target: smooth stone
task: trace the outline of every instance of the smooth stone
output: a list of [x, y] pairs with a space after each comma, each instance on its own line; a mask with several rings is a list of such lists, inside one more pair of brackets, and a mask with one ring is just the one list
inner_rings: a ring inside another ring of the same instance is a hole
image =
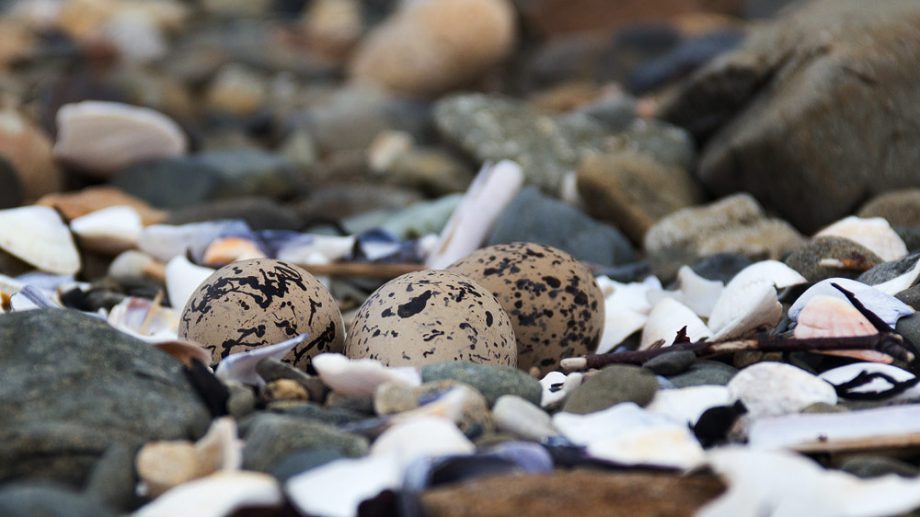
[[848, 458], [841, 463], [839, 469], [862, 479], [868, 479], [880, 477], [892, 474], [903, 477], [915, 477], [920, 473], [920, 469], [913, 465], [908, 463], [894, 458], [883, 456], [867, 454], [858, 454]]
[[321, 218], [338, 220], [370, 211], [401, 209], [421, 200], [422, 196], [417, 192], [400, 187], [384, 185], [350, 184], [338, 184], [321, 187], [316, 187], [308, 196], [294, 204], [293, 207], [305, 222]]
[[539, 441], [559, 434], [553, 426], [551, 417], [538, 406], [520, 397], [513, 395], [504, 395], [497, 400], [493, 408], [492, 416], [499, 431], [510, 433], [528, 440]]
[[303, 223], [299, 215], [294, 209], [286, 207], [271, 199], [255, 197], [240, 198], [212, 201], [171, 211], [165, 223], [175, 225], [227, 219], [242, 220], [253, 230], [301, 230]]
[[920, 226], [898, 226], [893, 228], [902, 240], [907, 248], [909, 253], [920, 251]]
[[446, 362], [422, 366], [420, 369], [423, 384], [443, 380], [453, 380], [461, 382], [473, 387], [485, 397], [490, 407], [503, 395], [517, 395], [534, 404], [540, 405], [542, 393], [542, 387], [539, 382], [525, 372], [512, 367], [476, 364], [467, 362]]
[[235, 150], [204, 152], [194, 156], [194, 160], [202, 166], [216, 170], [222, 181], [214, 195], [214, 199], [231, 198], [249, 196], [261, 196], [277, 199], [292, 198], [306, 190], [304, 181], [294, 165], [282, 156], [261, 151], [241, 149]]
[[11, 208], [17, 207], [23, 204], [24, 199], [23, 186], [18, 174], [12, 164], [0, 155], [0, 182], [4, 187], [0, 193], [0, 209]]
[[325, 386], [319, 377], [309, 375], [302, 371], [288, 364], [272, 358], [266, 358], [256, 364], [256, 372], [266, 383], [284, 379], [294, 381], [301, 385], [309, 394], [312, 401], [319, 402], [323, 400], [325, 396], [326, 390]]
[[108, 507], [125, 513], [135, 507], [138, 502], [138, 497], [135, 491], [137, 481], [134, 468], [134, 460], [136, 453], [136, 449], [122, 444], [115, 444], [108, 448], [93, 468], [85, 485], [84, 493]]
[[212, 167], [207, 167], [192, 158], [170, 158], [139, 163], [125, 169], [111, 181], [111, 185], [156, 207], [167, 209], [179, 209], [194, 205], [213, 198], [220, 188], [222, 181], [220, 173]]
[[469, 154], [478, 162], [496, 162], [506, 159], [515, 161], [523, 168], [527, 183], [538, 187], [550, 195], [558, 195], [565, 173], [576, 169], [580, 158], [599, 151], [604, 147], [605, 128], [586, 115], [564, 119], [556, 119], [540, 114], [522, 101], [481, 94], [466, 94], [447, 97], [437, 102], [435, 109], [435, 124], [446, 140]]
[[291, 453], [283, 457], [269, 473], [281, 483], [284, 483], [291, 478], [306, 471], [316, 468], [340, 459], [344, 459], [348, 457], [339, 451], [331, 449], [318, 449], [316, 450], [308, 450]]
[[753, 263], [751, 259], [741, 254], [725, 253], [721, 253], [702, 258], [690, 266], [693, 271], [698, 275], [709, 280], [717, 281], [721, 281], [726, 284], [738, 273], [745, 268]]
[[147, 441], [194, 439], [205, 433], [212, 417], [184, 373], [182, 364], [168, 355], [111, 327], [101, 320], [70, 310], [48, 309], [0, 315], [0, 375], [4, 380], [0, 398], [0, 414], [4, 414], [4, 424], [0, 430], [0, 480], [31, 478], [53, 480], [70, 484], [83, 484], [97, 460], [114, 444], [137, 446]]
[[100, 503], [88, 495], [82, 495], [62, 487], [50, 484], [43, 484], [19, 482], [14, 484], [8, 484], [0, 488], [0, 515], [7, 517], [115, 517], [118, 513]]
[[224, 382], [227, 387], [230, 395], [227, 404], [227, 410], [229, 414], [237, 420], [241, 419], [250, 414], [255, 410], [256, 402], [256, 396], [251, 387], [235, 381]]
[[[452, 194], [435, 200], [418, 202], [394, 213], [386, 214], [375, 223], [373, 214], [365, 214], [345, 221], [345, 227], [351, 231], [358, 233], [376, 227], [381, 227], [404, 239], [414, 239], [429, 234], [439, 234], [463, 198], [461, 194]], [[366, 216], [372, 216], [369, 222]]]
[[895, 295], [896, 298], [912, 307], [914, 310], [920, 310], [920, 286], [916, 285]]
[[690, 75], [696, 70], [718, 56], [734, 49], [743, 41], [745, 33], [737, 28], [730, 27], [712, 31], [698, 36], [685, 38], [664, 54], [641, 64], [631, 75], [627, 84], [630, 91], [639, 94], [649, 93], [658, 88], [662, 88]]
[[[652, 3], [620, 3], [612, 4], [604, 0], [580, 0], [576, 5], [568, 0], [534, 0], [521, 5], [520, 8], [526, 28], [543, 37], [558, 37], [565, 34], [582, 31], [618, 29], [618, 33], [635, 26], [649, 33], [648, 25], [641, 22], [651, 19], [668, 19], [682, 14], [700, 11], [700, 3], [690, 0], [662, 0]], [[677, 32], [672, 27], [670, 32]]]
[[[901, 259], [887, 262], [883, 262], [859, 275], [857, 280], [869, 285], [875, 285], [883, 283], [893, 279], [906, 273], [914, 268], [920, 260], [920, 253], [913, 253]], [[916, 285], [918, 281], [916, 279], [913, 285]]]
[[663, 165], [648, 155], [626, 151], [588, 157], [580, 163], [577, 175], [578, 191], [589, 215], [611, 223], [623, 231], [633, 242], [641, 242], [647, 230], [663, 217], [679, 209], [698, 204], [703, 201], [703, 194], [695, 179], [685, 169]]
[[672, 376], [682, 373], [688, 370], [696, 360], [696, 354], [690, 351], [674, 351], [657, 356], [645, 362], [642, 367], [651, 371], [657, 375]]
[[694, 386], [711, 385], [727, 385], [738, 371], [738, 370], [731, 366], [717, 361], [703, 360], [697, 360], [686, 372], [673, 376], [669, 377], [669, 381], [677, 388], [682, 388]]
[[340, 431], [330, 425], [291, 416], [262, 413], [253, 417], [244, 436], [245, 444], [243, 451], [243, 469], [269, 472], [286, 456], [296, 451], [305, 450], [328, 449], [339, 451], [350, 457], [362, 456], [368, 452], [368, 441], [360, 436]]
[[645, 406], [653, 399], [658, 387], [657, 379], [647, 370], [632, 366], [614, 365], [606, 367], [587, 379], [568, 396], [563, 407], [564, 412], [579, 414], [587, 414], [603, 410], [623, 402], [633, 402], [641, 406]]
[[916, 313], [912, 315], [898, 320], [895, 330], [905, 338], [915, 344], [920, 343], [920, 313]]
[[575, 207], [543, 195], [536, 188], [525, 187], [501, 214], [485, 245], [519, 242], [530, 242], [556, 247], [583, 261], [604, 266], [623, 264], [634, 260], [635, 254], [628, 240], [614, 228], [594, 220]]
[[589, 116], [603, 124], [609, 130], [615, 132], [619, 132], [627, 130], [636, 118], [636, 100], [628, 95], [623, 94], [619, 95], [610, 95], [581, 108], [579, 111], [584, 114]]
[[442, 380], [434, 382], [430, 382], [414, 387], [407, 387], [393, 383], [387, 383], [379, 386], [374, 398], [374, 406], [378, 415], [396, 414], [418, 408], [432, 401], [457, 388], [465, 391], [461, 413], [456, 423], [458, 428], [469, 438], [475, 438], [483, 434], [494, 431], [495, 426], [486, 400], [483, 395], [470, 385], [454, 380]]
[[794, 251], [786, 258], [784, 262], [801, 274], [810, 282], [816, 282], [830, 278], [840, 277], [856, 279], [861, 272], [844, 269], [822, 266], [818, 263], [823, 259], [849, 259], [866, 262], [873, 265], [884, 263], [883, 259], [865, 247], [848, 239], [837, 237], [818, 237]]
[[[911, 67], [920, 54], [920, 39], [915, 37], [913, 26], [920, 18], [920, 4], [906, 0], [871, 5], [859, 0], [819, 0], [785, 12], [781, 17], [754, 30], [739, 49], [714, 61], [686, 81], [658, 113], [661, 117], [686, 128], [705, 142], [698, 174], [710, 192], [720, 195], [741, 191], [750, 192], [804, 232], [810, 233], [850, 213], [867, 196], [894, 189], [919, 186], [911, 167], [920, 157], [920, 151], [912, 143], [919, 130], [908, 126], [895, 137], [890, 131], [893, 113], [898, 120], [912, 120], [917, 111], [916, 71]], [[852, 142], [830, 155], [826, 150], [843, 142]], [[813, 202], [815, 194], [820, 193], [821, 203]], [[867, 87], [866, 79], [879, 87]], [[886, 156], [881, 165], [876, 157]]]
[[[634, 120], [630, 126], [623, 131], [613, 135], [607, 151], [613, 154], [623, 152], [633, 152], [650, 158], [667, 168], [674, 168], [691, 172], [697, 163], [696, 146], [692, 136], [688, 132], [681, 128], [660, 120], [639, 118]], [[694, 180], [695, 189], [700, 191]]]
[[437, 148], [414, 148], [398, 155], [385, 169], [382, 174], [385, 182], [404, 187], [412, 188], [429, 196], [438, 196], [458, 192], [465, 192], [469, 186], [474, 176], [473, 171], [464, 163], [445, 151]]
[[437, 488], [423, 493], [421, 501], [426, 515], [433, 517], [495, 517], [513, 515], [577, 515], [583, 517], [609, 517], [613, 508], [616, 515], [689, 515], [695, 513], [725, 489], [715, 476], [679, 476], [671, 474], [639, 473], [616, 473], [584, 469], [558, 470], [550, 474], [538, 475], [516, 474], [492, 476]]
[[271, 403], [265, 408], [270, 412], [322, 423], [336, 425], [343, 425], [365, 420], [370, 417], [365, 413], [342, 407], [324, 407], [312, 402], [290, 401], [280, 401]]
[[861, 218], [883, 217], [894, 227], [915, 227], [920, 225], [920, 189], [916, 188], [889, 191], [881, 194], [873, 198], [863, 205], [857, 214]]

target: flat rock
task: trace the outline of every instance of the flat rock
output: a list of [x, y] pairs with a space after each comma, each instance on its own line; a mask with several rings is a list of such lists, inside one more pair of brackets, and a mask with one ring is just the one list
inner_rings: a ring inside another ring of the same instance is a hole
[[688, 370], [682, 373], [669, 377], [669, 380], [675, 388], [682, 388], [694, 386], [713, 385], [727, 385], [739, 370], [731, 366], [717, 361], [703, 360], [697, 360]]
[[364, 455], [368, 449], [367, 440], [362, 437], [341, 431], [329, 425], [296, 417], [262, 413], [254, 416], [248, 424], [245, 436], [245, 446], [243, 452], [243, 469], [268, 472], [290, 453], [303, 450], [335, 450], [352, 457]]
[[854, 279], [860, 275], [860, 271], [851, 269], [827, 266], [820, 263], [823, 259], [836, 259], [842, 261], [850, 261], [872, 265], [881, 264], [884, 260], [865, 247], [853, 241], [840, 237], [825, 236], [816, 238], [791, 253], [784, 262], [801, 274], [810, 282], [817, 282], [828, 278], [841, 277]]
[[4, 380], [0, 389], [0, 411], [5, 417], [0, 431], [0, 480], [36, 478], [78, 484], [84, 481], [96, 460], [115, 442], [135, 446], [151, 440], [195, 439], [207, 431], [210, 415], [183, 373], [181, 363], [147, 344], [119, 332], [97, 319], [70, 310], [37, 310], [0, 316], [0, 375]]
[[539, 382], [524, 372], [513, 367], [474, 364], [467, 362], [445, 362], [423, 366], [420, 370], [423, 382], [426, 383], [443, 380], [454, 380], [470, 385], [485, 396], [490, 407], [503, 395], [516, 395], [539, 406], [542, 394], [542, 388]]
[[621, 365], [607, 366], [589, 378], [569, 395], [563, 407], [564, 412], [579, 414], [587, 414], [603, 410], [623, 402], [633, 402], [641, 406], [648, 404], [653, 399], [658, 387], [657, 381], [650, 371], [638, 367]]
[[635, 254], [627, 239], [614, 228], [594, 220], [575, 207], [543, 195], [535, 188], [525, 187], [504, 211], [500, 217], [487, 241], [487, 245], [517, 242], [530, 242], [552, 246], [564, 250], [578, 259], [590, 263], [609, 266], [628, 263], [635, 258]]
[[664, 474], [634, 473], [610, 473], [593, 470], [575, 470], [571, 471], [557, 471], [548, 475], [530, 475], [520, 474], [493, 476], [435, 489], [424, 493], [421, 501], [426, 514], [435, 517], [494, 517], [512, 515], [577, 515], [587, 517], [607, 517], [611, 515], [654, 515], [663, 517], [691, 515], [725, 490], [715, 476], [692, 476], [686, 477]]
[[647, 369], [658, 375], [673, 376], [684, 372], [688, 370], [696, 360], [696, 355], [691, 351], [673, 351], [655, 357], [645, 362], [642, 366]]

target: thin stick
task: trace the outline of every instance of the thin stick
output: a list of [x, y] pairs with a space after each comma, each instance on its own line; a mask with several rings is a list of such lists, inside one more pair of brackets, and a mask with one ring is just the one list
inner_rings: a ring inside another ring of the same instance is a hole
[[888, 332], [867, 336], [798, 339], [764, 335], [759, 335], [749, 339], [710, 342], [702, 341], [676, 344], [670, 347], [631, 352], [592, 354], [583, 357], [564, 359], [561, 363], [562, 370], [571, 371], [593, 368], [599, 368], [612, 364], [633, 364], [640, 365], [653, 358], [666, 353], [677, 351], [693, 351], [698, 357], [745, 351], [778, 352], [809, 351], [859, 350], [874, 350], [913, 364], [917, 359], [914, 354], [905, 347], [902, 337], [894, 333]]
[[407, 273], [419, 271], [426, 269], [423, 264], [403, 263], [388, 264], [378, 263], [342, 262], [327, 264], [297, 264], [312, 274], [318, 276], [347, 277], [359, 277], [389, 280]]

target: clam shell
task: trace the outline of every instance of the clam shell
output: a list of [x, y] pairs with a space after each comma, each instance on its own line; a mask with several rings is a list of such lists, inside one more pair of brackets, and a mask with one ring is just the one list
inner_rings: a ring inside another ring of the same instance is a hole
[[61, 107], [57, 114], [58, 139], [53, 149], [56, 158], [99, 177], [108, 177], [129, 165], [142, 161], [184, 155], [187, 147], [186, 137], [177, 124], [164, 115], [153, 110], [114, 102], [86, 101]]
[[875, 253], [885, 261], [897, 260], [907, 255], [908, 250], [904, 242], [884, 218], [860, 218], [856, 216], [849, 216], [830, 225], [817, 233], [814, 237], [833, 236], [845, 238], [862, 245]]
[[135, 209], [129, 206], [122, 205], [102, 209], [72, 220], [70, 226], [74, 234], [78, 236], [82, 247], [102, 254], [113, 255], [136, 247], [143, 227], [140, 215]]
[[795, 285], [807, 283], [807, 279], [790, 267], [783, 263], [775, 260], [766, 260], [749, 265], [735, 275], [728, 284], [733, 288], [744, 285], [760, 282], [767, 282], [771, 283], [778, 289], [782, 289]]
[[493, 165], [489, 163], [483, 167], [467, 191], [462, 200], [451, 216], [440, 237], [440, 244], [427, 259], [426, 266], [432, 269], [443, 269], [476, 250], [483, 242], [503, 210], [514, 198], [523, 185], [524, 175], [520, 166], [513, 161], [503, 160]]
[[709, 317], [717, 301], [724, 289], [724, 284], [720, 281], [709, 280], [698, 275], [689, 266], [682, 266], [678, 272], [678, 282], [680, 286], [679, 291], [649, 291], [648, 296], [650, 302], [654, 304], [666, 297], [673, 298], [686, 306], [702, 317]]
[[812, 404], [821, 402], [833, 405], [837, 403], [836, 391], [831, 385], [819, 378], [801, 369], [784, 363], [762, 362], [745, 368], [733, 377], [727, 386], [732, 401], [740, 400], [746, 407], [751, 418], [758, 418], [798, 412]]
[[0, 249], [16, 257], [40, 270], [61, 275], [74, 275], [81, 269], [81, 263], [78, 251], [70, 231], [57, 212], [50, 208], [42, 206], [28, 206], [0, 211]]
[[656, 304], [649, 315], [648, 320], [642, 332], [639, 349], [644, 350], [650, 348], [657, 340], [664, 340], [664, 346], [671, 346], [679, 331], [685, 326], [687, 335], [692, 342], [708, 337], [712, 334], [710, 330], [694, 312], [679, 302], [670, 298], [664, 298]]
[[332, 390], [343, 395], [362, 396], [373, 396], [377, 387], [387, 382], [396, 382], [406, 386], [417, 386], [421, 384], [421, 376], [415, 368], [407, 367], [392, 368], [385, 366], [378, 361], [370, 359], [349, 359], [340, 354], [323, 353], [313, 357], [312, 364], [322, 381]]
[[762, 280], [749, 283], [729, 283], [717, 302], [708, 321], [714, 340], [728, 339], [742, 336], [760, 327], [772, 327], [782, 318], [782, 307], [777, 298], [776, 290], [772, 281]]
[[788, 311], [788, 317], [795, 322], [802, 311], [812, 298], [821, 295], [833, 297], [848, 301], [845, 295], [832, 285], [836, 284], [850, 292], [856, 297], [865, 308], [875, 314], [890, 327], [894, 328], [900, 318], [911, 315], [916, 311], [896, 298], [873, 287], [857, 281], [843, 278], [830, 278], [817, 283], [804, 292], [793, 304]]
[[730, 399], [729, 391], [725, 386], [711, 385], [703, 385], [684, 388], [659, 390], [646, 408], [650, 412], [666, 416], [678, 422], [693, 426], [702, 414], [707, 410], [713, 407], [730, 405]]
[[211, 360], [211, 352], [196, 343], [174, 339], [176, 340], [160, 341], [153, 342], [153, 346], [169, 354], [187, 366], [191, 366], [193, 359], [200, 361], [203, 365], [208, 365]]
[[170, 260], [165, 269], [167, 291], [171, 305], [175, 309], [180, 310], [184, 308], [190, 297], [196, 292], [198, 288], [215, 270], [193, 264], [184, 256], [180, 255]]
[[382, 434], [373, 444], [370, 453], [375, 456], [388, 456], [395, 457], [401, 471], [405, 470], [413, 461], [422, 458], [453, 454], [470, 454], [475, 452], [475, 447], [459, 430], [453, 422], [448, 419], [428, 416], [408, 420], [393, 427]]
[[[801, 339], [814, 338], [843, 337], [873, 335], [878, 333], [870, 321], [848, 302], [835, 297], [819, 295], [812, 298], [798, 316], [798, 323], [794, 331], [794, 337]], [[839, 351], [824, 351], [823, 354], [853, 358], [882, 363], [890, 363], [894, 360], [886, 354], [870, 350], [841, 350]]]
[[216, 239], [229, 235], [248, 235], [252, 233], [248, 225], [240, 219], [187, 224], [178, 226], [161, 224], [149, 226], [143, 229], [138, 240], [138, 248], [142, 251], [162, 262], [167, 262], [176, 257], [191, 252], [194, 257], [199, 258], [207, 247]]
[[248, 507], [271, 507], [280, 506], [283, 502], [283, 496], [275, 478], [266, 474], [246, 471], [225, 471], [177, 486], [138, 510], [133, 516], [138, 517], [158, 517], [170, 515], [194, 515], [198, 517], [221, 517], [232, 514], [238, 509]]

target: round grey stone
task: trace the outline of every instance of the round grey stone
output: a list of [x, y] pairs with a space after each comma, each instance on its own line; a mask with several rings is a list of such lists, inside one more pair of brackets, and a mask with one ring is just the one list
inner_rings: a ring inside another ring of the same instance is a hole
[[634, 366], [618, 365], [613, 365], [600, 370], [572, 392], [567, 399], [563, 409], [567, 413], [586, 414], [606, 409], [614, 405], [624, 402], [633, 402], [641, 406], [645, 406], [653, 399], [658, 387], [658, 383], [655, 376], [648, 370]]

